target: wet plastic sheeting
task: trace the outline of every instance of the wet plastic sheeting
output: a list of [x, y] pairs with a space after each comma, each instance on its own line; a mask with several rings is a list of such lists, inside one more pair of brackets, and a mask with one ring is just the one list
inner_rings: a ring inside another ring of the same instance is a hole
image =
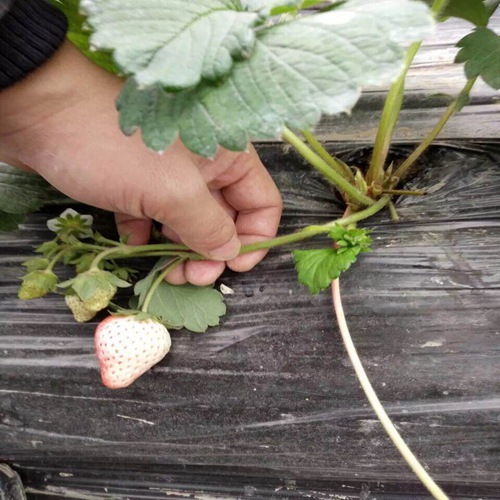
[[[226, 273], [221, 281], [236, 293], [226, 296], [228, 315], [223, 325], [204, 334], [173, 333], [173, 351], [159, 365], [126, 390], [112, 392], [101, 385], [93, 347], [93, 324], [76, 325], [59, 296], [30, 302], [18, 302], [16, 295], [21, 262], [31, 255], [31, 247], [50, 237], [43, 221], [56, 210], [32, 216], [19, 234], [0, 236], [0, 457], [19, 463], [107, 463], [121, 468], [149, 464], [217, 469], [235, 468], [241, 472], [259, 470], [258, 476], [299, 480], [386, 481], [408, 484], [416, 482], [380, 427], [359, 388], [335, 326], [329, 292], [313, 297], [297, 282], [288, 248], [273, 251], [255, 271], [245, 274]], [[355, 343], [376, 389], [409, 444], [437, 479], [449, 486], [471, 485], [497, 492], [500, 484], [499, 428], [500, 388], [500, 178], [499, 147], [433, 148], [411, 186], [431, 192], [426, 198], [408, 198], [397, 203], [401, 222], [394, 225], [384, 213], [365, 225], [373, 229], [374, 251], [363, 256], [341, 281], [345, 307]], [[286, 209], [280, 231], [288, 233], [308, 224], [323, 223], [343, 213], [333, 190], [282, 145], [263, 145], [259, 152], [284, 193]], [[304, 243], [309, 249], [329, 244], [324, 239]], [[110, 229], [111, 217], [104, 218]]]

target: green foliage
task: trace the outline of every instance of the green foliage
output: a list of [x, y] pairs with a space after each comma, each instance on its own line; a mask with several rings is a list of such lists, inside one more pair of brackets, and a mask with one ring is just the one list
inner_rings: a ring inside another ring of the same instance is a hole
[[24, 215], [37, 210], [44, 205], [59, 201], [65, 197], [53, 188], [41, 177], [35, 174], [30, 173], [0, 162], [0, 231], [14, 231], [24, 219]]
[[467, 35], [458, 42], [457, 46], [461, 48], [456, 57], [455, 63], [465, 63], [465, 73], [468, 79], [475, 78], [481, 76], [486, 83], [495, 89], [500, 89], [500, 37], [491, 30], [487, 28], [476, 28], [473, 32]]
[[59, 284], [59, 288], [66, 288], [70, 287], [76, 293], [83, 303], [86, 308], [91, 311], [99, 311], [106, 308], [114, 296], [119, 286], [123, 288], [131, 286], [128, 282], [122, 280], [110, 272], [99, 269], [92, 268], [82, 273], [71, 279]]
[[77, 47], [90, 59], [98, 65], [110, 72], [117, 74], [119, 71], [112, 58], [110, 53], [99, 51], [91, 50], [89, 41], [91, 33], [90, 29], [86, 25], [86, 19], [84, 15], [79, 12], [79, 0], [51, 0], [52, 4], [59, 8], [66, 16], [68, 20], [68, 29], [67, 38]]
[[[206, 18], [202, 14], [222, 16], [226, 24], [237, 27], [239, 40], [247, 40], [251, 30], [255, 39], [253, 45], [240, 43], [231, 53], [244, 59], [228, 58], [228, 50], [213, 52], [219, 42], [213, 36], [208, 39], [203, 54], [211, 54], [209, 61], [201, 60], [197, 51], [189, 55], [192, 64], [180, 64], [179, 57], [186, 58], [184, 50], [173, 56], [170, 49], [161, 50], [161, 63], [151, 61], [151, 51], [165, 44], [162, 28], [171, 33], [171, 26], [164, 18], [168, 7], [168, 18], [184, 20], [186, 3], [175, 0], [164, 1], [159, 12], [151, 9], [150, 0], [133, 0], [136, 11], [142, 5], [141, 18], [158, 35], [148, 38], [150, 44], [132, 42], [131, 36], [144, 39], [141, 33], [128, 28], [129, 11], [121, 0], [86, 2], [90, 23], [98, 29], [92, 40], [98, 48], [114, 48], [116, 57], [136, 79], [128, 82], [119, 100], [120, 122], [122, 130], [130, 136], [140, 126], [144, 141], [150, 148], [160, 151], [171, 145], [178, 136], [191, 151], [206, 157], [213, 157], [219, 145], [231, 150], [244, 150], [250, 139], [265, 139], [277, 137], [284, 126], [299, 129], [309, 129], [317, 123], [323, 113], [332, 114], [348, 112], [359, 98], [361, 87], [388, 82], [399, 74], [403, 54], [400, 44], [420, 39], [429, 31], [432, 21], [425, 4], [408, 0], [352, 0], [342, 4], [332, 11], [295, 18], [288, 22], [258, 26], [256, 15], [237, 8], [238, 2], [206, 0], [189, 9], [189, 15], [211, 5], [212, 10], [199, 13], [200, 22]], [[119, 5], [124, 19], [123, 30], [120, 22], [111, 22], [112, 13]], [[187, 87], [202, 78], [197, 85], [178, 92], [167, 92], [164, 85]], [[277, 2], [248, 2], [252, 8], [277, 4]], [[213, 79], [222, 77], [226, 73], [225, 78], [214, 84]], [[213, 10], [223, 4], [220, 10]]]
[[336, 245], [339, 249], [346, 248], [358, 248], [360, 253], [370, 251], [370, 247], [372, 242], [368, 230], [355, 228], [351, 229], [347, 229], [341, 225], [336, 224], [329, 233], [329, 237], [336, 241]]
[[22, 283], [19, 289], [18, 294], [19, 299], [24, 300], [30, 300], [43, 297], [49, 293], [54, 291], [58, 281], [58, 277], [50, 270], [34, 270], [23, 276]]
[[161, 257], [156, 263], [146, 276], [135, 284], [134, 293], [137, 297], [137, 301], [136, 308], [142, 306], [146, 298], [148, 292], [156, 278], [159, 272], [163, 269], [172, 261], [172, 257]]
[[500, 4], [500, 0], [484, 0], [484, 2], [488, 17], [491, 18], [491, 17], [495, 12], [499, 6]]
[[300, 283], [308, 287], [311, 294], [316, 294], [330, 285], [332, 280], [337, 279], [343, 271], [346, 271], [356, 260], [359, 253], [370, 251], [371, 240], [366, 230], [360, 229], [352, 229], [348, 230], [340, 226], [335, 226], [330, 233], [331, 237], [336, 240], [336, 248], [328, 249], [306, 250], [297, 250], [293, 252], [294, 259]]
[[449, 0], [447, 4], [440, 14], [440, 20], [444, 20], [450, 17], [457, 17], [466, 20], [479, 27], [484, 27], [488, 24], [489, 16], [485, 3], [481, 0]]
[[15, 231], [18, 227], [25, 219], [25, 214], [11, 214], [0, 210], [0, 232], [8, 232]]
[[0, 211], [6, 212], [12, 214], [25, 214], [37, 210], [42, 206], [51, 202], [58, 201], [62, 198], [62, 195], [53, 189], [43, 178], [38, 175], [21, 170], [15, 167], [10, 166], [4, 163], [0, 163]]
[[[225, 314], [226, 310], [222, 294], [212, 287], [199, 287], [188, 284], [175, 286], [163, 281], [154, 292], [148, 307], [148, 313], [157, 317], [171, 327], [176, 328], [185, 328], [193, 332], [201, 333], [206, 331], [208, 327], [219, 325], [221, 317]], [[135, 293], [144, 297], [150, 287], [148, 280], [136, 283]]]
[[[137, 82], [141, 86], [159, 83], [168, 88], [181, 89], [194, 86], [203, 78], [209, 80], [218, 80], [230, 71], [234, 60], [248, 57], [255, 43], [255, 33], [252, 28], [260, 21], [257, 12], [243, 12], [236, 2], [225, 0], [199, 0], [187, 3], [183, 0], [165, 0], [159, 3], [155, 0], [109, 0], [82, 2], [82, 6], [89, 15], [89, 20], [94, 29], [90, 43], [101, 49], [114, 49], [114, 59], [125, 74], [134, 74]], [[247, 2], [251, 4], [268, 2]]]
[[43, 255], [48, 258], [52, 257], [58, 250], [59, 249], [59, 245], [57, 241], [55, 240], [50, 240], [52, 241], [47, 241], [38, 246], [34, 251]]
[[35, 257], [27, 260], [22, 265], [26, 267], [29, 272], [34, 271], [40, 270], [44, 270], [48, 267], [50, 263], [48, 259], [46, 258], [39, 257]]

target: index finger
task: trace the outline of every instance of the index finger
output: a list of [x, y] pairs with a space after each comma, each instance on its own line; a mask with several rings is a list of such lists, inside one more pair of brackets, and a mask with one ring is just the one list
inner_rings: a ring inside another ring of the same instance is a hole
[[[210, 188], [219, 188], [226, 200], [238, 213], [235, 223], [238, 236], [243, 245], [270, 239], [276, 235], [281, 217], [283, 205], [281, 195], [272, 178], [258, 156], [254, 148], [250, 145], [249, 152], [239, 154], [230, 166], [219, 179], [209, 182]], [[238, 256], [227, 264], [232, 270], [240, 272], [247, 271], [254, 267], [266, 255], [267, 249]]]

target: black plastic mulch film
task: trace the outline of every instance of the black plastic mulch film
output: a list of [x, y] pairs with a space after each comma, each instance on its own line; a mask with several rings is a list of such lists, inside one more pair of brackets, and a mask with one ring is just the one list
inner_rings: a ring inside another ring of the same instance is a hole
[[[223, 325], [204, 334], [173, 333], [173, 350], [159, 365], [126, 390], [112, 392], [101, 385], [93, 349], [92, 324], [76, 325], [59, 296], [24, 303], [15, 298], [21, 262], [31, 255], [32, 247], [48, 237], [44, 221], [58, 211], [57, 207], [32, 216], [19, 234], [1, 235], [0, 332], [0, 457], [38, 469], [57, 464], [84, 465], [94, 473], [106, 464], [122, 470], [146, 465], [201, 466], [221, 474], [234, 468], [242, 474], [258, 471], [255, 477], [316, 481], [385, 481], [406, 485], [416, 482], [376, 420], [359, 387], [338, 334], [328, 292], [313, 297], [297, 282], [288, 248], [273, 251], [254, 272], [244, 274], [226, 273], [221, 281], [236, 292], [226, 296], [228, 314]], [[500, 294], [500, 147], [468, 145], [457, 148], [432, 148], [411, 185], [431, 193], [423, 198], [407, 198], [396, 204], [402, 221], [394, 225], [385, 213], [363, 225], [373, 229], [374, 251], [364, 255], [342, 279], [343, 300], [354, 339], [378, 393], [409, 444], [442, 484], [495, 488], [500, 484], [498, 446]], [[291, 232], [307, 224], [324, 222], [342, 214], [342, 207], [333, 191], [295, 155], [279, 145], [262, 145], [258, 150], [286, 198], [281, 232]], [[305, 243], [308, 249], [329, 244], [321, 238]], [[104, 230], [112, 228], [112, 218], [100, 215]], [[354, 149], [344, 159], [361, 158], [365, 152]]]

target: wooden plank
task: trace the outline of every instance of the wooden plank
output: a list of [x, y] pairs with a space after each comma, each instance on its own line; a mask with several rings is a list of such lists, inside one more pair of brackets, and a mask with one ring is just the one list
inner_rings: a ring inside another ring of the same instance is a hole
[[[424, 42], [409, 72], [407, 80], [405, 104], [394, 136], [395, 142], [418, 142], [429, 133], [454, 95], [455, 97], [465, 84], [463, 65], [458, 65], [453, 63], [457, 50], [455, 43], [471, 30], [471, 24], [457, 19], [452, 19], [438, 25], [433, 36]], [[473, 89], [471, 103], [451, 119], [440, 135], [440, 140], [471, 139], [495, 139], [500, 137], [500, 107], [499, 94], [480, 79]], [[371, 143], [374, 141], [387, 88], [367, 88], [350, 116], [344, 115], [324, 118], [317, 128], [317, 135], [323, 141]], [[500, 32], [500, 14], [496, 14], [490, 23], [493, 30]]]

